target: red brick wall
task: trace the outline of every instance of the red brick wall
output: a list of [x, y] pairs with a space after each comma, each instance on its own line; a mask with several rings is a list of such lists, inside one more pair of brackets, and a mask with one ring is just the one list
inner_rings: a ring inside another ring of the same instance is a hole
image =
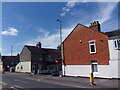
[[[97, 60], [99, 65], [108, 65], [109, 63], [109, 52], [108, 45], [107, 36], [102, 33], [101, 33], [97, 31], [95, 31], [84, 26], [79, 24], [71, 34], [66, 39], [63, 44], [64, 56], [65, 64], [68, 65], [89, 65], [91, 64], [91, 60]], [[96, 40], [96, 54], [90, 54], [89, 47], [89, 42], [87, 42], [91, 40]], [[80, 39], [83, 42], [81, 43], [80, 44]]]

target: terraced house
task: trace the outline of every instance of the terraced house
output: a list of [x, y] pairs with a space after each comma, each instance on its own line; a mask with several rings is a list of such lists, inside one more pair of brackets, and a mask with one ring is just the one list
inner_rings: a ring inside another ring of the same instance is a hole
[[35, 45], [37, 46], [31, 46], [25, 45], [21, 53], [20, 54], [20, 62], [16, 67], [16, 72], [25, 72], [32, 73], [30, 72], [35, 73], [50, 73], [56, 70], [61, 69], [61, 63], [57, 64], [55, 62], [56, 59], [59, 59], [60, 55], [60, 53], [59, 49], [55, 49], [43, 48], [41, 47], [41, 43], [39, 42]]
[[1, 56], [1, 62], [2, 60], [1, 64], [2, 62], [2, 69], [3, 67], [5, 71], [10, 71], [11, 72], [15, 71], [15, 68], [16, 66], [19, 62], [19, 54], [16, 56]]
[[101, 30], [100, 25], [98, 21], [94, 21], [88, 27], [81, 24], [77, 24], [77, 25], [73, 30], [63, 42], [62, 44], [63, 46], [63, 55], [64, 65], [62, 65], [63, 70], [63, 74], [67, 76], [78, 76], [89, 77], [91, 72], [93, 72], [94, 76], [94, 77], [107, 78], [120, 78], [118, 71], [118, 66], [120, 63], [120, 57], [117, 56], [120, 56], [120, 30], [113, 31], [109, 32], [101, 32]]

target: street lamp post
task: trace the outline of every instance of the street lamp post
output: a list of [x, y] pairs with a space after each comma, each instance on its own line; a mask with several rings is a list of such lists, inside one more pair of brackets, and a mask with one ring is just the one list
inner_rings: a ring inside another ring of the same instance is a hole
[[[62, 33], [61, 24], [61, 20], [57, 19], [58, 22], [60, 22], [60, 47], [61, 45], [60, 50], [61, 54], [62, 66], [64, 63], [63, 64], [62, 53]], [[63, 67], [62, 70], [62, 74], [64, 77], [63, 72]]]
[[62, 42], [62, 35], [61, 24], [61, 20], [57, 19], [58, 22], [60, 22], [60, 45]]

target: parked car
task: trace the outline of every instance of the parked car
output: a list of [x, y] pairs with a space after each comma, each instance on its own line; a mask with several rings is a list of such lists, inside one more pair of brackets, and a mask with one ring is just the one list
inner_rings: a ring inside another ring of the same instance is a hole
[[52, 76], [60, 76], [61, 72], [62, 71], [54, 71], [53, 73], [52, 71]]
[[59, 72], [55, 71], [53, 73], [52, 71], [52, 76], [59, 76]]

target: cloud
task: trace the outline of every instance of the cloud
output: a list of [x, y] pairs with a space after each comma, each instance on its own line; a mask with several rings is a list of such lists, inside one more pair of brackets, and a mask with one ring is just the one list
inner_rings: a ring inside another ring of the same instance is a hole
[[[19, 52], [13, 52], [12, 55], [15, 56], [21, 53]], [[11, 55], [10, 53], [9, 55]]]
[[61, 16], [65, 16], [66, 13], [64, 12], [60, 14]]
[[8, 27], [8, 29], [0, 32], [2, 33], [0, 34], [4, 35], [17, 36], [18, 34], [18, 30], [12, 27]]
[[0, 48], [0, 53], [4, 52], [5, 50], [6, 52], [6, 49]]
[[[99, 2], [97, 3], [96, 4], [94, 7], [96, 7], [92, 9], [94, 10], [89, 11], [85, 11], [83, 6], [83, 8], [75, 9], [71, 12], [70, 13], [73, 17], [70, 21], [69, 19], [70, 24], [72, 22], [78, 22], [76, 23], [80, 22], [80, 23], [88, 26], [88, 24], [94, 21], [99, 21], [101, 25], [108, 25], [110, 28], [111, 24], [106, 24], [110, 22], [112, 21], [109, 20], [112, 20], [113, 23], [113, 21], [116, 22], [113, 20], [117, 20], [112, 18], [116, 18], [114, 17], [118, 18], [116, 16], [118, 15], [112, 15], [114, 14], [113, 11], [118, 11], [116, 9], [118, 8], [116, 8], [118, 3], [116, 2]], [[104, 30], [107, 30], [108, 28], [109, 27], [104, 27]], [[86, 8], [88, 8], [93, 4], [91, 3], [92, 4], [88, 7]], [[86, 3], [82, 3], [83, 5]], [[115, 23], [114, 26], [115, 28]], [[113, 27], [113, 24], [112, 25]]]
[[66, 5], [67, 8], [72, 8], [76, 5], [80, 3], [79, 2], [78, 0], [71, 0], [73, 1], [68, 1]]
[[73, 1], [68, 1], [66, 5], [64, 5], [66, 6], [62, 8], [63, 12], [64, 13], [59, 14], [62, 16], [66, 16], [64, 15], [72, 9], [72, 8], [80, 3], [79, 0], [71, 0]]
[[45, 35], [46, 38], [49, 34], [49, 32], [42, 28], [39, 28], [38, 31], [44, 35]]
[[63, 11], [69, 12], [70, 10], [70, 8], [63, 7]]
[[[55, 33], [50, 35], [49, 32], [50, 34], [50, 32], [42, 28], [41, 30], [41, 27], [38, 31], [44, 35], [40, 35], [33, 39], [34, 40], [25, 41], [27, 42], [22, 42], [23, 45], [30, 45], [35, 46], [35, 45], [39, 40], [42, 44], [42, 47], [47, 48], [57, 48], [57, 47], [60, 43], [60, 37], [59, 30], [56, 29], [56, 31], [59, 31]], [[62, 31], [62, 39], [64, 40], [73, 29], [75, 26], [74, 25], [71, 27], [67, 28], [63, 28]], [[44, 33], [49, 33], [47, 35]], [[19, 44], [20, 46], [20, 43]]]
[[101, 23], [101, 24], [112, 18], [112, 15], [111, 15], [113, 11], [117, 5], [117, 3], [113, 2], [115, 3], [112, 2], [110, 3], [105, 4], [107, 3], [104, 4], [102, 3], [103, 4], [99, 4], [100, 12], [101, 17], [99, 19]]

